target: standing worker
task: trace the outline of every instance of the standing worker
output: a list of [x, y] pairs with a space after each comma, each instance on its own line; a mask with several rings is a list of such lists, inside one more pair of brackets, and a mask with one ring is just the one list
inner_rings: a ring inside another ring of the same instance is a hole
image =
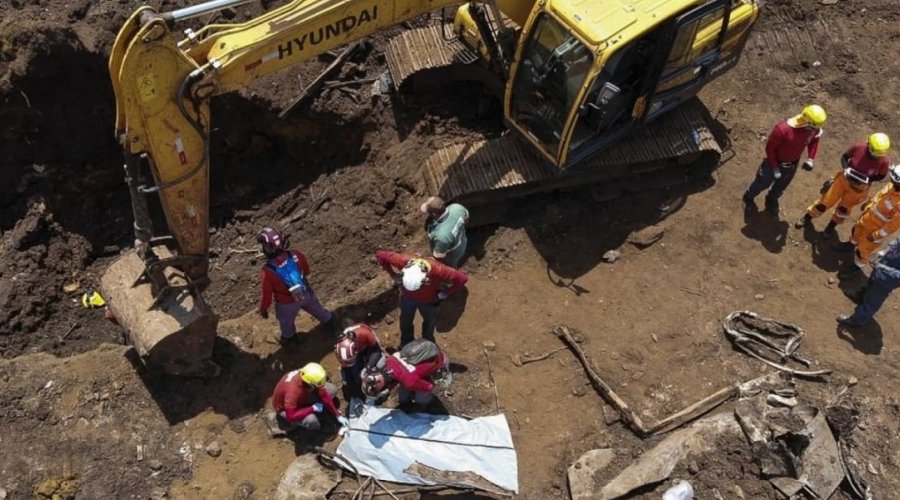
[[826, 120], [826, 113], [822, 107], [814, 104], [803, 108], [801, 114], [777, 123], [773, 128], [766, 143], [766, 156], [761, 163], [754, 179], [745, 192], [742, 199], [746, 210], [758, 210], [754, 198], [767, 188], [771, 188], [765, 199], [765, 209], [773, 215], [778, 215], [779, 199], [792, 181], [804, 149], [807, 149], [807, 159], [803, 165], [803, 169], [809, 171], [813, 169], [823, 125]]
[[866, 142], [856, 143], [841, 156], [842, 169], [835, 174], [833, 178], [825, 182], [823, 196], [807, 208], [807, 212], [795, 223], [795, 227], [800, 229], [836, 205], [831, 220], [822, 235], [827, 238], [833, 236], [836, 226], [842, 223], [848, 218], [852, 208], [865, 200], [869, 194], [871, 184], [883, 180], [887, 175], [890, 161], [887, 155], [890, 148], [890, 140], [885, 133], [874, 133], [869, 136]]
[[308, 363], [300, 369], [289, 372], [280, 379], [274, 390], [272, 398], [272, 406], [275, 411], [279, 425], [286, 430], [294, 430], [299, 428], [317, 431], [322, 429], [322, 419], [329, 414], [340, 425], [346, 425], [347, 421], [340, 415], [333, 399], [336, 394], [336, 387], [327, 380], [327, 372], [319, 363]]
[[420, 408], [428, 406], [433, 400], [433, 395], [436, 379], [449, 381], [449, 357], [432, 342], [424, 339], [418, 339], [403, 347], [399, 352], [387, 357], [374, 369], [366, 369], [362, 376], [362, 390], [367, 396], [384, 400], [391, 389], [399, 387], [399, 404], [415, 403]]
[[289, 244], [287, 238], [280, 230], [265, 226], [257, 235], [257, 239], [267, 260], [260, 273], [261, 295], [258, 313], [264, 319], [268, 318], [268, 309], [274, 298], [276, 317], [280, 325], [279, 341], [284, 343], [297, 338], [295, 320], [301, 309], [308, 312], [327, 328], [333, 330], [335, 323], [334, 314], [322, 306], [309, 284], [310, 269], [306, 255], [296, 250], [288, 250]]
[[446, 206], [443, 200], [438, 197], [430, 197], [420, 207], [421, 212], [427, 215], [426, 228], [429, 244], [435, 258], [454, 268], [458, 268], [461, 259], [465, 253], [467, 245], [466, 224], [469, 218], [469, 211], [461, 205], [456, 203]]
[[893, 240], [886, 249], [879, 253], [879, 258], [876, 258], [874, 268], [869, 278], [860, 302], [851, 316], [841, 315], [837, 316], [837, 322], [843, 325], [855, 327], [866, 325], [881, 307], [886, 299], [894, 289], [900, 287], [900, 238]]
[[[400, 312], [401, 348], [414, 339], [414, 317], [417, 309], [423, 318], [422, 337], [433, 342], [437, 311], [440, 302], [463, 287], [468, 281], [468, 275], [443, 264], [430, 256], [425, 258], [410, 254], [404, 254], [382, 250], [376, 253], [376, 260], [401, 289]], [[441, 288], [446, 284], [450, 286], [445, 289]]]
[[374, 329], [369, 325], [362, 323], [348, 325], [339, 335], [335, 347], [335, 354], [341, 366], [341, 378], [349, 401], [347, 414], [351, 417], [358, 417], [362, 412], [364, 395], [361, 391], [361, 374], [364, 369], [373, 369], [384, 354]]
[[891, 183], [883, 187], [864, 207], [862, 215], [854, 226], [851, 233], [851, 242], [855, 247], [855, 262], [856, 268], [861, 269], [867, 264], [872, 254], [876, 251], [883, 241], [900, 227], [900, 164], [890, 166], [889, 173]]

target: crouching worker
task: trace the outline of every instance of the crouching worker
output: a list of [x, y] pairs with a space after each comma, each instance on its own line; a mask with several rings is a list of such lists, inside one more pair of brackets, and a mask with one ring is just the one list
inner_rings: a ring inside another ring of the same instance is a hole
[[348, 409], [348, 416], [355, 418], [362, 414], [365, 396], [361, 389], [362, 373], [364, 369], [374, 369], [379, 360], [383, 358], [383, 351], [375, 332], [371, 326], [363, 323], [348, 325], [338, 336], [335, 348], [335, 354], [341, 366], [341, 379], [349, 402]]
[[328, 376], [324, 368], [317, 363], [308, 363], [300, 369], [289, 372], [280, 379], [275, 388], [272, 398], [272, 406], [276, 413], [279, 427], [288, 432], [299, 429], [318, 431], [322, 429], [323, 419], [331, 418], [341, 425], [346, 425], [346, 419], [340, 415], [334, 400], [336, 393], [336, 387], [327, 380]]
[[384, 399], [393, 388], [399, 387], [399, 404], [404, 405], [413, 403], [420, 409], [427, 407], [434, 399], [433, 391], [435, 387], [435, 382], [440, 380], [449, 385], [449, 359], [444, 352], [439, 349], [435, 343], [424, 339], [417, 339], [404, 346], [399, 352], [381, 359], [373, 369], [364, 369], [362, 376], [362, 390], [369, 397]]

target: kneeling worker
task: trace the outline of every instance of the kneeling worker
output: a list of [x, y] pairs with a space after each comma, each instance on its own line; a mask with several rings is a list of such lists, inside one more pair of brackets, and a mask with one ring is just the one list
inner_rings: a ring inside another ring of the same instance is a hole
[[349, 325], [339, 334], [335, 349], [335, 354], [341, 366], [341, 378], [349, 400], [348, 413], [350, 417], [358, 417], [362, 412], [364, 395], [361, 390], [361, 375], [364, 369], [374, 369], [375, 365], [383, 356], [383, 351], [375, 332], [371, 326], [363, 323]]
[[324, 368], [318, 363], [308, 363], [300, 369], [289, 372], [280, 379], [275, 388], [272, 398], [272, 405], [277, 415], [279, 426], [288, 431], [299, 429], [318, 431], [322, 429], [322, 418], [328, 415], [335, 419], [339, 425], [346, 425], [346, 419], [340, 415], [333, 398], [336, 394], [336, 387], [327, 380], [327, 374]]
[[420, 409], [426, 407], [433, 401], [434, 395], [435, 379], [449, 379], [449, 358], [433, 342], [423, 339], [416, 339], [405, 346], [398, 352], [382, 359], [373, 370], [365, 369], [362, 374], [362, 390], [368, 397], [384, 398], [390, 390], [399, 386], [399, 404], [415, 403]]

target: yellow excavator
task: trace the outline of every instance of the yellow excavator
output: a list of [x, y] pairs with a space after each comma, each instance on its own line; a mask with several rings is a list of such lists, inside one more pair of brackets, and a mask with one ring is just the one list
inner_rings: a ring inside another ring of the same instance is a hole
[[[249, 2], [245, 0], [216, 0], [166, 13], [142, 6], [131, 15], [118, 34], [108, 63], [117, 102], [116, 134], [125, 152], [125, 176], [132, 200], [136, 246], [111, 265], [101, 278], [101, 288], [111, 309], [145, 363], [158, 370], [178, 375], [210, 375], [218, 370], [211, 358], [218, 320], [200, 294], [208, 283], [210, 98], [245, 87], [251, 81], [424, 14], [440, 12], [441, 22], [404, 32], [390, 41], [386, 57], [395, 88], [421, 74], [480, 80], [503, 100], [504, 120], [512, 133], [496, 140], [452, 146], [433, 153], [422, 171], [427, 189], [448, 199], [475, 203], [607, 179], [626, 178], [722, 153], [702, 108], [694, 97], [701, 87], [735, 65], [759, 11], [754, 0], [499, 0], [462, 3], [449, 0], [295, 0], [245, 23], [206, 25], [196, 29], [185, 28], [186, 21]], [[148, 196], [159, 196], [168, 234], [157, 235], [151, 224]]]

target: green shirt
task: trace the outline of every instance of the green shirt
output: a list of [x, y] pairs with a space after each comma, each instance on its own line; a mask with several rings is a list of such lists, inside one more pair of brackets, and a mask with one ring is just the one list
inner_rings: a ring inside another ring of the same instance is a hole
[[441, 216], [429, 222], [427, 229], [429, 242], [435, 257], [442, 258], [448, 253], [456, 248], [465, 238], [465, 225], [469, 217], [468, 210], [459, 204], [449, 204]]

